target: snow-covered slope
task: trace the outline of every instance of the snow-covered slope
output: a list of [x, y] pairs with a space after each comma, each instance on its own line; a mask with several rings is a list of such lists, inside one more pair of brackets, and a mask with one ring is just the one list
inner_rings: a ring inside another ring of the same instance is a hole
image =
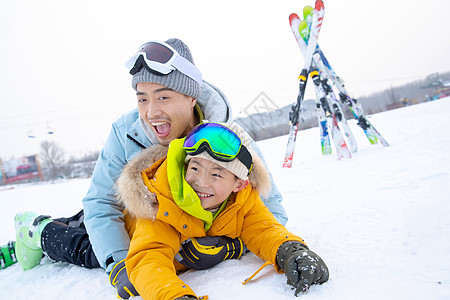
[[[337, 160], [335, 155], [327, 157], [321, 156], [318, 128], [298, 132], [293, 168], [284, 170], [281, 166], [287, 140], [286, 136], [259, 142], [277, 184], [284, 197], [284, 204], [289, 216], [288, 228], [305, 239], [310, 248], [321, 256], [329, 266], [331, 278], [325, 285], [312, 287], [305, 299], [450, 299], [450, 157], [447, 152], [450, 147], [450, 97], [433, 102], [408, 107], [374, 115], [370, 120], [390, 143], [391, 147], [370, 144], [354, 121], [349, 122], [359, 144], [359, 151], [350, 159]], [[116, 295], [102, 269], [90, 270], [44, 259], [41, 265], [30, 271], [22, 271], [18, 264], [0, 271], [0, 299], [115, 299]], [[210, 270], [188, 272], [181, 277], [200, 295], [208, 295], [210, 299], [296, 299], [282, 274], [278, 274], [270, 267], [266, 268], [252, 281], [244, 286], [240, 283], [252, 274], [263, 262], [251, 253], [236, 261], [227, 261]], [[69, 216], [81, 209], [81, 199], [88, 188], [89, 180], [76, 180], [57, 184], [22, 186], [0, 192], [0, 243], [4, 244], [15, 237], [13, 222], [14, 214], [25, 209], [55, 216]]]

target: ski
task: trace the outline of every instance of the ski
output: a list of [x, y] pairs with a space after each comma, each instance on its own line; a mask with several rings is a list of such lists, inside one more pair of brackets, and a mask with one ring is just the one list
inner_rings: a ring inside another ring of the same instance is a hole
[[[335, 113], [331, 110], [329, 102], [321, 81], [317, 70], [315, 70], [310, 73], [314, 84], [316, 93], [316, 110], [319, 123], [319, 127], [321, 138], [322, 153], [325, 155], [331, 153], [331, 147], [329, 144], [328, 130], [325, 130], [323, 119], [321, 115], [320, 109], [322, 109], [330, 128], [329, 132], [330, 132], [335, 146], [338, 159], [345, 157], [347, 158], [351, 158], [351, 154], [344, 139], [337, 122]], [[291, 28], [303, 54], [305, 54], [305, 50], [309, 44], [309, 27], [305, 21], [301, 21], [297, 14], [291, 14], [290, 21]], [[313, 59], [312, 66], [316, 69], [318, 69], [314, 60]]]
[[335, 72], [324, 55], [322, 51], [318, 45], [316, 52], [320, 55], [320, 59], [323, 63], [325, 67], [325, 71], [330, 79], [339, 91], [339, 95], [341, 102], [347, 105], [357, 121], [357, 125], [362, 128], [366, 136], [371, 144], [375, 144], [379, 141], [383, 146], [389, 146], [389, 144], [385, 138], [379, 133], [373, 125], [367, 118], [360, 103], [351, 97], [349, 93], [345, 87], [342, 80]]
[[[343, 83], [342, 79], [338, 76], [329, 63], [318, 44], [316, 46], [316, 52], [320, 56], [314, 55], [314, 61], [318, 64], [322, 64], [326, 67], [322, 69], [323, 73], [323, 77], [329, 79], [336, 87], [339, 91], [339, 95], [341, 102], [347, 105], [357, 121], [357, 123], [363, 130], [370, 143], [374, 144], [380, 141], [385, 146], [389, 146], [389, 144], [385, 138], [380, 134], [370, 122], [365, 115], [361, 104], [356, 101], [356, 99], [351, 98]], [[313, 14], [312, 7], [306, 5], [303, 10], [303, 14], [304, 20], [308, 23], [310, 23]]]
[[[348, 124], [347, 120], [340, 104], [331, 86], [328, 82], [328, 80], [325, 75], [322, 81], [322, 85], [325, 92], [329, 101], [329, 105], [330, 105], [336, 118], [341, 126], [345, 135], [350, 151], [354, 153], [358, 150], [356, 140]], [[321, 70], [324, 68], [320, 67], [319, 66], [319, 73], [322, 77], [323, 73]]]
[[[322, 78], [321, 83], [326, 94], [329, 104], [333, 111], [335, 117], [336, 117], [344, 132], [351, 152], [357, 152], [357, 144], [352, 132], [348, 124], [339, 102], [336, 97], [331, 87], [328, 83], [328, 79], [327, 75], [324, 70], [325, 68], [317, 54], [316, 53], [313, 55], [313, 59], [319, 72], [320, 77]], [[300, 35], [306, 43], [309, 37], [309, 27], [311, 23], [314, 9], [310, 6], [305, 6], [303, 9], [303, 13], [304, 21], [300, 21], [299, 30]], [[318, 46], [317, 44], [316, 49], [317, 51]]]
[[296, 104], [292, 106], [292, 110], [289, 117], [290, 121], [290, 129], [284, 162], [283, 163], [283, 167], [292, 167], [293, 156], [299, 124], [299, 117], [304, 97], [308, 75], [311, 67], [312, 57], [315, 51], [318, 37], [323, 20], [325, 9], [322, 0], [316, 0], [313, 15], [311, 27], [310, 41], [305, 53], [305, 61], [304, 66], [300, 74], [299, 91]]
[[322, 86], [318, 71], [316, 70], [310, 73], [312, 79], [315, 86], [316, 92], [317, 97], [319, 98], [323, 108], [325, 110], [325, 114], [328, 120], [331, 125], [331, 134], [336, 150], [337, 156], [340, 161], [343, 157], [347, 158], [351, 158], [351, 153], [347, 146], [344, 138], [340, 130], [336, 117], [334, 113], [331, 109], [328, 102], [326, 94]]
[[[320, 98], [316, 91], [316, 96], [315, 100], [316, 104], [316, 114], [318, 121], [322, 154], [327, 155], [332, 154], [331, 144], [329, 134], [331, 125], [328, 124], [328, 119], [325, 113], [325, 109], [321, 103]], [[310, 39], [309, 38], [309, 28], [306, 22], [302, 22], [296, 14], [292, 14], [290, 17], [290, 22], [291, 28], [303, 54], [305, 54], [307, 47], [307, 43], [303, 41]], [[304, 36], [299, 36], [299, 32], [303, 32], [301, 33], [308, 36], [303, 39], [301, 43], [298, 39]]]
[[349, 94], [345, 88], [342, 81], [336, 74], [329, 64], [320, 48], [318, 47], [316, 52], [319, 54], [318, 58], [324, 66], [323, 70], [326, 77], [330, 79], [339, 91], [339, 95], [341, 102], [347, 105], [350, 110], [357, 121], [357, 125], [362, 128], [366, 136], [371, 144], [375, 144], [379, 141], [374, 127], [370, 123], [365, 116], [363, 111], [362, 106], [349, 96]]
[[316, 114], [318, 119], [318, 123], [320, 135], [321, 146], [322, 154], [324, 155], [328, 155], [332, 154], [331, 142], [330, 142], [328, 125], [328, 121], [321, 103], [317, 96], [316, 98]]
[[[316, 87], [316, 92], [317, 98], [319, 98], [328, 120], [331, 125], [331, 134], [337, 153], [338, 159], [341, 159], [342, 157], [351, 158], [351, 155], [348, 147], [339, 127], [337, 119], [338, 117], [342, 121], [342, 114], [338, 115], [339, 111], [331, 110], [336, 107], [329, 101], [329, 93], [327, 93], [322, 81], [320, 77], [320, 73], [315, 74], [311, 73], [314, 83]], [[299, 28], [298, 30], [302, 39], [306, 43], [308, 43], [309, 35], [309, 26], [306, 20], [300, 22]], [[353, 134], [351, 132], [348, 126], [344, 129], [347, 130], [346, 135], [352, 139], [351, 141], [354, 142]], [[313, 64], [319, 72], [319, 67], [315, 60], [314, 55], [313, 56]], [[311, 11], [311, 7], [308, 6], [303, 9], [304, 15], [306, 11]]]

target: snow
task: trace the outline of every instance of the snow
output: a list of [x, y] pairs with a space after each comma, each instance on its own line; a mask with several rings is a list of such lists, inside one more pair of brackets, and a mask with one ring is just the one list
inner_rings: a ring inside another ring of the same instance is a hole
[[[352, 119], [350, 125], [360, 148], [351, 158], [338, 161], [335, 155], [323, 157], [320, 150], [318, 128], [298, 132], [293, 166], [290, 170], [281, 167], [287, 140], [285, 136], [259, 142], [275, 180], [284, 198], [283, 204], [289, 215], [288, 229], [305, 239], [310, 248], [322, 257], [330, 269], [330, 280], [322, 286], [312, 286], [306, 299], [450, 299], [450, 157], [447, 152], [450, 145], [450, 97], [435, 101], [373, 115], [370, 120], [392, 146], [370, 145], [363, 132]], [[75, 266], [44, 259], [39, 267], [23, 272], [18, 264], [0, 271], [0, 298], [21, 299], [115, 299], [116, 295], [102, 269], [89, 270]], [[240, 284], [264, 263], [251, 253], [238, 260], [226, 261], [210, 270], [187, 272], [180, 277], [200, 295], [208, 295], [210, 299], [295, 299], [284, 275], [276, 273], [272, 267], [267, 267], [246, 285]], [[74, 180], [54, 184], [17, 186], [13, 189], [0, 188], [1, 225], [0, 240], [1, 245], [15, 238], [13, 219], [17, 211], [30, 210], [56, 217], [73, 215], [81, 209], [81, 200], [89, 185], [89, 180]]]

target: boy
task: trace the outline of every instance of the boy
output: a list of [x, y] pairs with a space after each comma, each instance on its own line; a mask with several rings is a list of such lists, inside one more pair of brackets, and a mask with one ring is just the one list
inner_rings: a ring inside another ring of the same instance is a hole
[[[308, 249], [302, 239], [287, 231], [285, 227], [279, 223], [261, 201], [259, 194], [265, 194], [270, 181], [269, 176], [260, 158], [255, 154], [242, 130], [235, 124], [230, 124], [230, 128], [218, 123], [202, 123], [194, 128], [185, 138], [173, 140], [169, 146], [167, 157], [154, 161], [155, 148], [150, 152], [151, 156], [144, 150], [127, 164], [117, 183], [119, 200], [126, 206], [125, 222], [132, 237], [129, 251], [125, 262], [130, 280], [143, 299], [197, 299], [195, 293], [177, 276], [177, 272], [182, 271], [188, 267], [192, 248], [183, 244], [190, 240], [195, 244], [195, 238], [210, 236], [225, 236], [232, 239], [240, 238], [247, 248], [264, 260], [272, 263], [277, 271], [285, 271], [289, 283], [296, 289], [295, 294], [306, 292], [311, 284], [327, 282], [329, 276], [327, 267], [320, 257]], [[220, 245], [210, 247], [212, 251], [223, 251]], [[234, 249], [230, 249], [226, 256], [235, 256]], [[181, 257], [176, 255], [180, 249]]]

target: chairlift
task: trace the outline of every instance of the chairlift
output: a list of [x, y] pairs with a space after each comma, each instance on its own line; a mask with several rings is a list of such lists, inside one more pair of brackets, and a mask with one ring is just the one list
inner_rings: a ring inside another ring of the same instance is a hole
[[28, 139], [29, 138], [34, 138], [37, 136], [34, 135], [32, 129], [31, 131], [31, 127], [27, 132]]
[[52, 128], [47, 124], [47, 134], [51, 135], [55, 133], [54, 132]]

